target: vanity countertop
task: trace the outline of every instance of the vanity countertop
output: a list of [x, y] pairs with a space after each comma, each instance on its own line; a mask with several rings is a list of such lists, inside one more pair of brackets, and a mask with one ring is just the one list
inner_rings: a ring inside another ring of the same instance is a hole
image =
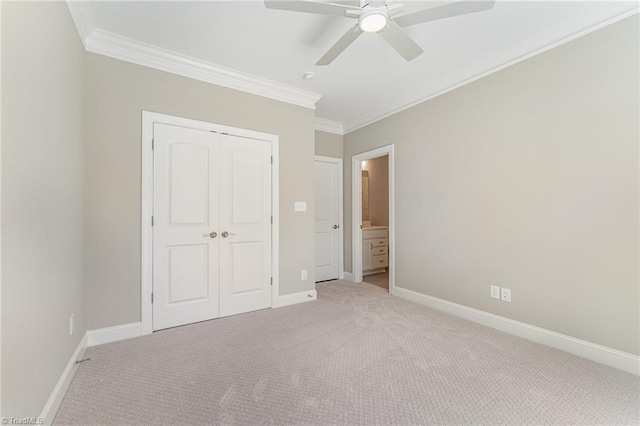
[[362, 230], [384, 230], [388, 229], [388, 226], [369, 226], [367, 227], [363, 227]]

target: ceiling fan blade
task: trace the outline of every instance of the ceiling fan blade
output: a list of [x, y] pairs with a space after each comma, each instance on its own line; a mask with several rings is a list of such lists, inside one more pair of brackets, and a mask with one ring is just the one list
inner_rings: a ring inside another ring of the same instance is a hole
[[359, 10], [359, 8], [355, 8], [351, 6], [333, 3], [323, 3], [299, 0], [292, 1], [272, 0], [265, 0], [264, 3], [267, 8], [292, 11], [307, 13], [331, 15], [343, 16], [347, 16], [346, 12], [352, 10]]
[[394, 21], [390, 21], [386, 29], [378, 33], [399, 53], [408, 61], [412, 60], [423, 53], [423, 49], [413, 40], [406, 34], [404, 30], [397, 25]]
[[320, 58], [316, 64], [317, 65], [321, 66], [330, 64], [341, 53], [362, 34], [362, 32], [357, 24], [355, 26], [347, 31], [325, 54], [322, 58]]
[[488, 10], [494, 7], [496, 0], [463, 0], [437, 7], [416, 12], [403, 16], [394, 19], [399, 26], [404, 27], [441, 19]]

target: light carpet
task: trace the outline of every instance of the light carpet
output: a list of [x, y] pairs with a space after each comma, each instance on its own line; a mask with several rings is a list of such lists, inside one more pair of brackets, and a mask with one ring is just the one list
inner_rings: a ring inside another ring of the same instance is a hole
[[55, 424], [240, 424], [369, 424], [640, 424], [640, 377], [626, 373], [394, 297], [372, 285], [335, 281], [317, 285], [318, 301], [224, 318], [158, 332], [151, 335], [89, 348], [87, 355], [92, 360], [81, 363], [55, 419]]

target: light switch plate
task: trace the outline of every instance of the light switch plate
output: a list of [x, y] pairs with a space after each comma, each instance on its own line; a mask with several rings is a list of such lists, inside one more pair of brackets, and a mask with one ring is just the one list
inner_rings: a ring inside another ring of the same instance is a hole
[[307, 206], [306, 202], [302, 201], [295, 201], [294, 204], [294, 211], [299, 212], [303, 212], [307, 210]]
[[500, 286], [491, 285], [490, 288], [490, 297], [496, 299], [500, 300], [501, 296]]

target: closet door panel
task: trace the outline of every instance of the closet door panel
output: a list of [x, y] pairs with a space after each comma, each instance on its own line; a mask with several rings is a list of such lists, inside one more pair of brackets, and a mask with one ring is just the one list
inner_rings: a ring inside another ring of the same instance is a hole
[[220, 251], [220, 315], [224, 316], [271, 307], [271, 146], [269, 142], [238, 137], [223, 135], [221, 139], [220, 152], [221, 156], [220, 169], [220, 228], [222, 232]]
[[153, 329], [157, 330], [219, 317], [219, 238], [211, 238], [211, 232], [216, 232], [219, 221], [218, 213], [219, 199], [218, 191], [219, 135], [209, 132], [159, 124], [155, 124], [154, 129], [154, 223], [153, 231], [154, 245], [153, 288]]

